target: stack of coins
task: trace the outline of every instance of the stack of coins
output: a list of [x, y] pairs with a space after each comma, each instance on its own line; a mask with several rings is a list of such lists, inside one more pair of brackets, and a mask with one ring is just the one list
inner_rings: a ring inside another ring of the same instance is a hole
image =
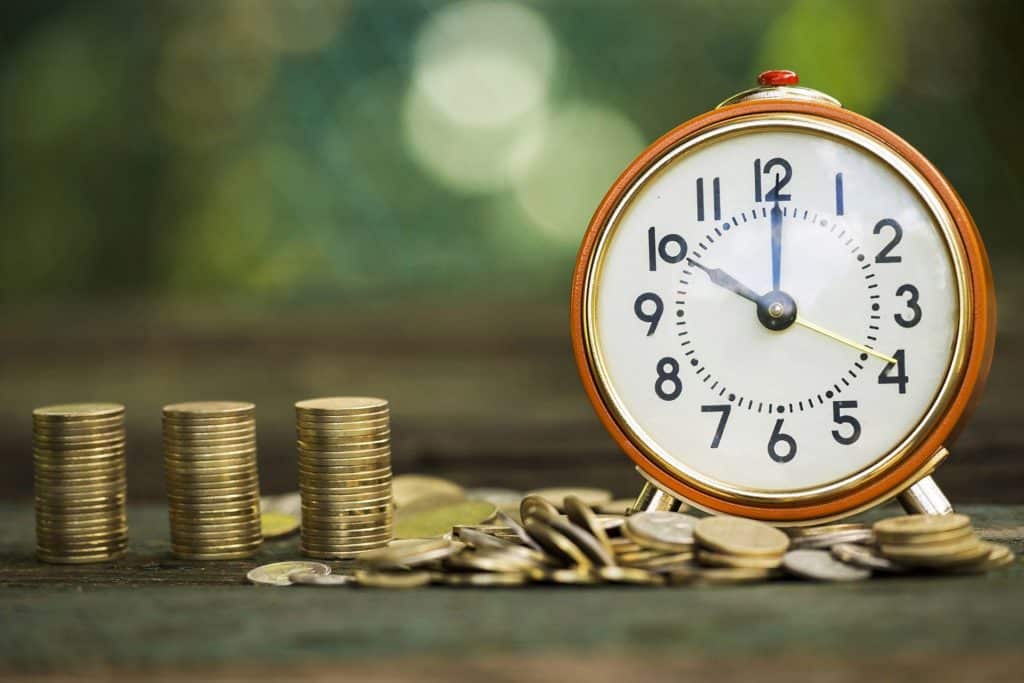
[[[963, 514], [929, 515], [918, 514], [881, 520], [874, 525], [874, 531], [882, 554], [890, 560], [905, 566], [937, 570], [950, 570], [967, 569], [973, 566], [987, 567], [990, 557], [998, 549], [995, 545], [981, 540], [974, 531], [968, 516]], [[1005, 555], [1004, 551], [999, 551], [1000, 556]]]
[[241, 402], [193, 402], [170, 405], [163, 408], [163, 442], [166, 485], [169, 504], [172, 551], [178, 558], [202, 560], [244, 558], [255, 554], [262, 542], [255, 431], [254, 404]]
[[112, 560], [124, 554], [127, 542], [125, 502], [126, 485], [124, 407], [116, 404], [78, 404], [43, 407], [33, 411], [34, 470], [37, 541], [37, 555], [40, 560], [56, 563], [80, 563]]
[[308, 557], [352, 559], [361, 552], [386, 545], [392, 538], [392, 490], [390, 456], [389, 405], [385, 399], [360, 397], [339, 397], [307, 400], [296, 403], [297, 418], [299, 482], [302, 506], [301, 549]]

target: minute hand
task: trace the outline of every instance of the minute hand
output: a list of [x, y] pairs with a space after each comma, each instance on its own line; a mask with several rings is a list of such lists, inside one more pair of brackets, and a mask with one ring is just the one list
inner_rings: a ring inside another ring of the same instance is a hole
[[710, 269], [692, 259], [687, 259], [689, 264], [707, 273], [712, 282], [717, 285], [733, 292], [748, 300], [757, 304], [761, 297], [751, 289], [737, 280], [726, 272], [718, 268]]
[[886, 355], [846, 338], [836, 333], [821, 327], [804, 319], [798, 315], [794, 321], [796, 324], [851, 347], [858, 350], [863, 353], [868, 354], [892, 364], [897, 364], [897, 359]]
[[770, 212], [771, 247], [772, 285], [773, 291], [779, 291], [781, 278], [782, 240], [782, 213], [777, 199], [774, 206]]

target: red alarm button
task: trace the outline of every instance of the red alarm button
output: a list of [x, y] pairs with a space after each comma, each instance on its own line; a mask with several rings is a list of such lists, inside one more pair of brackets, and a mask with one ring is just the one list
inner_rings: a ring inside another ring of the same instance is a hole
[[758, 84], [763, 87], [794, 86], [798, 85], [799, 81], [799, 77], [794, 71], [788, 70], [767, 70], [758, 75]]

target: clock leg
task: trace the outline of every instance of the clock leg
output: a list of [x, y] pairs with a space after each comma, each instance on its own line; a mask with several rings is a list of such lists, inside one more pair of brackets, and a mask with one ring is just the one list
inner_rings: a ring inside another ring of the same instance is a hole
[[949, 514], [953, 512], [953, 506], [930, 475], [920, 480], [897, 497], [905, 511], [909, 514]]
[[644, 485], [635, 502], [629, 510], [630, 513], [660, 511], [678, 511], [682, 506], [681, 501], [657, 486], [648, 481]]

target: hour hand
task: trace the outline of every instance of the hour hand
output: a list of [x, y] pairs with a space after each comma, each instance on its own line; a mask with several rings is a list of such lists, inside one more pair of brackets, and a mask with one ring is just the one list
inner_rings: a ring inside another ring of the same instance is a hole
[[705, 272], [709, 277], [713, 283], [735, 293], [748, 300], [757, 304], [761, 298], [759, 294], [719, 268], [710, 269], [692, 259], [687, 259], [688, 264], [697, 268]]

